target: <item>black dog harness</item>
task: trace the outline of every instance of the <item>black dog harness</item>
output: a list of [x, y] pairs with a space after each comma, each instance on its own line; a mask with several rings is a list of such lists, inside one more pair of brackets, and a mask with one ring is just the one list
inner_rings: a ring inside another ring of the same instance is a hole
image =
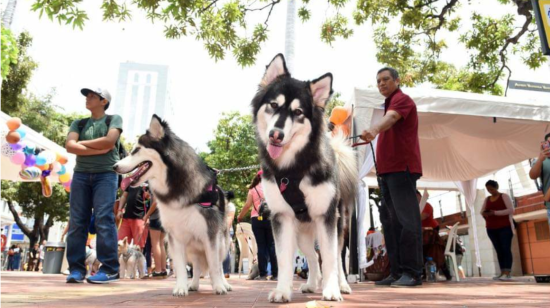
[[294, 212], [297, 217], [305, 216], [308, 212], [307, 206], [305, 202], [305, 197], [303, 193], [299, 188], [300, 183], [304, 176], [298, 177], [287, 176], [285, 177], [275, 177], [281, 193], [284, 199], [290, 206]]
[[213, 169], [207, 166], [207, 167], [212, 174], [213, 179], [210, 184], [206, 188], [206, 189], [197, 199], [194, 203], [198, 204], [204, 208], [209, 208], [217, 204], [219, 197], [219, 193], [217, 183], [217, 172]]

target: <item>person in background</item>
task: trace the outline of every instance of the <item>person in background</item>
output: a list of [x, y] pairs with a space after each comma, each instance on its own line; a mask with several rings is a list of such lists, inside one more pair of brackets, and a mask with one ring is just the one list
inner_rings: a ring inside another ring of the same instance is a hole
[[21, 260], [21, 254], [22, 250], [19, 245], [20, 244], [16, 244], [13, 250], [14, 252], [13, 263], [12, 270], [20, 270]]
[[14, 257], [15, 253], [14, 248], [15, 250], [15, 245], [13, 245], [9, 248], [8, 253], [8, 258], [7, 271], [13, 271], [14, 263]]
[[466, 251], [463, 243], [460, 237], [457, 236], [454, 252], [455, 252], [457, 259], [458, 274], [460, 278], [466, 278], [465, 273], [461, 264], [463, 259], [464, 253]]
[[[41, 266], [43, 266], [44, 262], [44, 261], [46, 246], [47, 241], [45, 240], [43, 240], [42, 243], [39, 248], [39, 263], [36, 269], [36, 271], [37, 271], [41, 270]], [[40, 266], [40, 270], [39, 268]]]
[[27, 271], [33, 271], [38, 267], [39, 251], [39, 246], [37, 242], [31, 249], [29, 249], [28, 255], [29, 257], [27, 265]]
[[151, 249], [154, 261], [155, 266], [154, 270], [151, 275], [152, 278], [167, 278], [168, 275], [166, 267], [166, 263], [167, 257], [164, 242], [165, 236], [165, 232], [161, 224], [160, 218], [159, 211], [157, 207], [157, 203], [153, 194], [151, 197], [151, 206], [148, 211], [144, 218], [145, 221], [148, 221], [150, 237], [151, 241]]
[[231, 257], [230, 253], [231, 251], [232, 241], [234, 233], [233, 224], [234, 219], [236, 210], [236, 205], [231, 201], [235, 198], [234, 191], [227, 191], [225, 194], [226, 201], [227, 200], [225, 209], [226, 213], [226, 219], [227, 227], [229, 231], [231, 241], [228, 249], [228, 253], [223, 263], [223, 268], [226, 279], [230, 277], [231, 269]]
[[[427, 201], [424, 207], [421, 212], [421, 218], [422, 228], [431, 228], [437, 232], [439, 232], [439, 224], [434, 218], [432, 205], [429, 203]], [[422, 199], [422, 195], [417, 189], [416, 191], [417, 199], [419, 203], [419, 205]]]
[[146, 228], [144, 218], [147, 211], [147, 203], [150, 197], [150, 195], [144, 184], [140, 187], [128, 187], [121, 197], [118, 211], [117, 218], [122, 218], [122, 223], [118, 232], [118, 240], [123, 240], [126, 236], [128, 243], [132, 243], [140, 247], [142, 252], [145, 246], [147, 238]]
[[249, 187], [247, 200], [241, 212], [238, 217], [238, 222], [241, 222], [250, 209], [252, 208], [251, 219], [253, 232], [255, 236], [258, 248], [258, 263], [260, 274], [255, 280], [267, 280], [267, 271], [268, 259], [271, 264], [272, 274], [272, 280], [276, 280], [278, 273], [277, 257], [276, 256], [275, 245], [270, 220], [263, 217], [259, 219], [259, 208], [264, 199], [262, 185], [259, 185], [261, 181], [262, 170], [260, 170], [253, 179]]
[[496, 280], [507, 281], [512, 280], [511, 273], [513, 258], [511, 248], [513, 236], [515, 232], [512, 217], [514, 211], [512, 201], [509, 195], [498, 192], [499, 186], [496, 181], [490, 180], [486, 183], [486, 189], [491, 195], [485, 199], [481, 212], [482, 216], [485, 218], [487, 231], [489, 237], [496, 251], [501, 273], [492, 279]]
[[534, 160], [531, 168], [529, 174], [530, 178], [534, 180], [540, 179], [542, 184], [542, 192], [545, 198], [545, 205], [546, 207], [548, 220], [550, 226], [550, 133], [544, 137], [544, 141], [541, 142], [540, 151], [538, 158]]

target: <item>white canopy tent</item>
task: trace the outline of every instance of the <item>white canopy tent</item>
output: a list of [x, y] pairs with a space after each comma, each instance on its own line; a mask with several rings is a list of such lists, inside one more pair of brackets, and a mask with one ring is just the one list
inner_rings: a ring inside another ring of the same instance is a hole
[[[429, 89], [411, 88], [402, 90], [416, 102], [419, 118], [419, 135], [423, 169], [423, 178], [418, 182], [419, 187], [431, 189], [429, 182], [434, 182], [434, 186], [449, 187], [452, 182], [464, 196], [472, 215], [477, 266], [481, 267], [475, 219], [474, 204], [476, 197], [476, 182], [478, 178], [513, 164], [538, 156], [541, 141], [550, 128], [550, 105], [544, 105], [539, 103], [515, 100], [503, 97], [452, 91]], [[354, 132], [358, 134], [380, 119], [384, 113], [384, 97], [375, 89], [355, 89], [351, 102], [354, 106]], [[361, 147], [359, 151], [360, 175], [372, 174], [374, 165], [370, 147]], [[367, 201], [365, 192], [360, 192], [358, 199], [358, 221], [361, 222], [367, 210]], [[359, 241], [359, 253], [360, 267], [364, 267], [366, 263], [364, 241]], [[364, 234], [366, 227], [360, 224], [358, 230], [360, 236]], [[368, 182], [377, 183], [375, 179]]]
[[[65, 166], [68, 173], [72, 173], [75, 163], [75, 155], [67, 153], [65, 149], [27, 126], [23, 123], [22, 127], [26, 133], [24, 140], [34, 143], [38, 147], [47, 150], [66, 155], [69, 159]], [[1, 158], [1, 180], [23, 181], [19, 175], [20, 167], [12, 163], [9, 158], [2, 155]], [[2, 131], [7, 130], [6, 122], [12, 117], [0, 111], [0, 126]], [[53, 183], [58, 183], [58, 175], [52, 172], [51, 179]], [[4, 139], [0, 140], [2, 144], [7, 141]], [[39, 179], [34, 180], [39, 182]]]

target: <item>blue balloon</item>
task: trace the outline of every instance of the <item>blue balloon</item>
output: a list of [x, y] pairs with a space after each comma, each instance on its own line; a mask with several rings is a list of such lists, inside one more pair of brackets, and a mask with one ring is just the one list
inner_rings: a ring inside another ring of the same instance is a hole
[[30, 142], [26, 142], [26, 148], [25, 146], [24, 151], [25, 153], [31, 155], [29, 154], [34, 154], [35, 149], [36, 145]]
[[15, 131], [18, 132], [20, 136], [20, 140], [21, 139], [25, 138], [26, 134], [25, 130], [22, 128], [20, 128]]
[[37, 166], [41, 166], [45, 165], [47, 161], [45, 157], [39, 155], [39, 156], [36, 157], [36, 164]]
[[66, 167], [63, 165], [61, 165], [61, 167], [60, 171], [57, 172], [58, 175], [62, 175], [66, 173]]

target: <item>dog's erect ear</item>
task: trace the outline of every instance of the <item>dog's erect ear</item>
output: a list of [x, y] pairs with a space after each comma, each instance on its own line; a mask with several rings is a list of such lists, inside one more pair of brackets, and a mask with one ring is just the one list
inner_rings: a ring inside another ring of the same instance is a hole
[[277, 77], [284, 75], [290, 75], [287, 69], [285, 60], [283, 54], [278, 54], [270, 63], [266, 68], [266, 71], [264, 75], [260, 84], [261, 87], [265, 87], [272, 83]]
[[332, 88], [332, 83], [333, 77], [331, 73], [328, 73], [314, 80], [310, 83], [310, 87], [313, 98], [314, 104], [319, 107], [324, 108], [333, 91]]
[[126, 237], [124, 237], [123, 242], [122, 240], [123, 245], [127, 245], [128, 238]]
[[165, 133], [164, 127], [162, 123], [162, 119], [155, 114], [154, 114], [151, 119], [150, 126], [148, 132], [151, 137], [155, 139], [161, 139], [164, 137]]

